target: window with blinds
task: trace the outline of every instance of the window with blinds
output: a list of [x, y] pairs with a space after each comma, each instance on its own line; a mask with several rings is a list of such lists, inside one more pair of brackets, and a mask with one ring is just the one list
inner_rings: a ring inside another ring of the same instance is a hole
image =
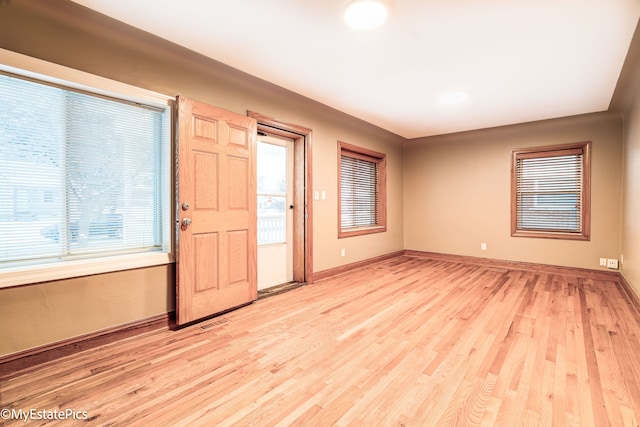
[[512, 180], [512, 235], [517, 236], [544, 237], [589, 240], [590, 177], [589, 164], [590, 143], [586, 142], [559, 146], [517, 150], [513, 151]]
[[344, 237], [386, 231], [386, 202], [385, 198], [386, 174], [386, 155], [339, 142], [339, 237]]
[[163, 245], [169, 241], [168, 210], [170, 115], [168, 105], [163, 108], [119, 100], [7, 75], [0, 74], [0, 196], [0, 268], [119, 254], [164, 250]]

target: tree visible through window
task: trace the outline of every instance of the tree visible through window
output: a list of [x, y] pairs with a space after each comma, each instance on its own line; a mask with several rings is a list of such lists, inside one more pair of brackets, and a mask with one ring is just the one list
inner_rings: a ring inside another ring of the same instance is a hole
[[169, 109], [141, 105], [0, 74], [0, 221], [0, 267], [65, 260], [74, 257], [100, 256], [162, 249], [168, 235], [167, 222], [163, 210], [169, 203], [165, 198], [168, 179], [165, 172], [168, 168]]
[[345, 237], [386, 231], [386, 155], [344, 143], [338, 142], [339, 154], [338, 160], [339, 178], [339, 237]]
[[557, 146], [515, 150], [512, 154], [512, 236], [521, 236], [589, 240], [590, 236], [590, 142], [584, 142]]

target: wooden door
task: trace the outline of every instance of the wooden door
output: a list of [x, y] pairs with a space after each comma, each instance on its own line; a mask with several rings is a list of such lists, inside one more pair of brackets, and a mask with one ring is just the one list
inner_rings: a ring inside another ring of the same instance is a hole
[[254, 119], [185, 98], [178, 97], [178, 192], [177, 196], [179, 229], [178, 238], [176, 309], [177, 324], [181, 325], [249, 303], [257, 298], [256, 237], [256, 123]]

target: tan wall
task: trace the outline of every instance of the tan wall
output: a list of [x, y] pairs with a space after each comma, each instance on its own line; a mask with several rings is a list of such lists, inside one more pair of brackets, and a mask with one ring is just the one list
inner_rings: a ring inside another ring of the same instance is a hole
[[634, 288], [636, 295], [640, 296], [640, 93], [637, 93], [635, 104], [625, 117], [624, 136], [624, 176], [622, 216], [622, 252], [624, 259], [622, 266], [622, 272], [629, 284]]
[[[264, 81], [254, 78], [162, 40], [121, 24], [67, 1], [22, 1], [0, 2], [0, 47], [169, 95], [183, 95], [243, 114], [249, 109], [312, 129], [313, 188], [327, 193], [326, 200], [313, 201], [313, 271], [319, 271], [403, 249], [403, 211], [402, 138]], [[152, 269], [151, 275], [147, 270], [125, 272], [0, 290], [0, 321], [3, 327], [1, 355], [141, 319], [172, 309], [174, 280], [160, 269]], [[337, 240], [337, 140], [387, 153], [388, 231], [384, 233]], [[340, 248], [346, 248], [346, 257], [340, 257]]]
[[136, 270], [116, 272], [107, 274], [5, 289], [0, 290], [0, 322], [3, 332], [0, 341], [0, 355], [7, 354], [103, 329], [113, 326], [166, 313], [174, 309], [174, 293], [167, 285], [173, 281], [174, 269], [171, 265]]
[[[600, 114], [420, 139], [408, 143], [403, 151], [402, 138], [258, 79], [111, 20], [66, 1], [24, 0], [0, 3], [0, 47], [170, 95], [183, 95], [243, 114], [249, 109], [313, 129], [313, 189], [327, 192], [327, 200], [314, 201], [314, 272], [405, 249], [593, 268], [597, 270], [599, 257], [618, 257], [623, 246], [625, 258], [623, 273], [636, 287], [640, 286], [640, 250], [638, 226], [640, 207], [638, 171], [640, 167], [640, 106], [630, 115], [625, 127], [625, 199], [622, 205], [622, 124], [616, 116]], [[134, 270], [0, 290], [1, 355], [65, 339], [170, 311], [174, 306], [173, 267]], [[578, 242], [510, 237], [509, 173], [511, 148], [555, 144], [585, 140], [593, 141], [592, 241]], [[388, 233], [342, 239], [337, 239], [337, 140], [387, 153]], [[488, 243], [488, 251], [480, 251], [480, 242]], [[346, 257], [340, 257], [340, 248], [346, 248]]]
[[[576, 117], [419, 139], [408, 142], [405, 148], [405, 248], [415, 250], [597, 269], [600, 257], [619, 258], [620, 252], [622, 129], [621, 119], [608, 113]], [[510, 170], [512, 149], [583, 141], [592, 140], [592, 201], [591, 242], [510, 237]], [[487, 251], [480, 251], [481, 242], [487, 243]]]

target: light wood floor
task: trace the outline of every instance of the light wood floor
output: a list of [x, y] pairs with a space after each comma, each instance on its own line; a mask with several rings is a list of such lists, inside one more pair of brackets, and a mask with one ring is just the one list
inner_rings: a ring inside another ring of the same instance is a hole
[[0, 408], [86, 411], [91, 421], [80, 425], [208, 426], [335, 425], [382, 426], [446, 426], [450, 425], [521, 426], [527, 425], [580, 426], [638, 426], [640, 418], [640, 318], [615, 280], [604, 280], [605, 276], [586, 277], [579, 271], [558, 274], [401, 256], [275, 296], [179, 331], [157, 331], [80, 353], [2, 378]]

